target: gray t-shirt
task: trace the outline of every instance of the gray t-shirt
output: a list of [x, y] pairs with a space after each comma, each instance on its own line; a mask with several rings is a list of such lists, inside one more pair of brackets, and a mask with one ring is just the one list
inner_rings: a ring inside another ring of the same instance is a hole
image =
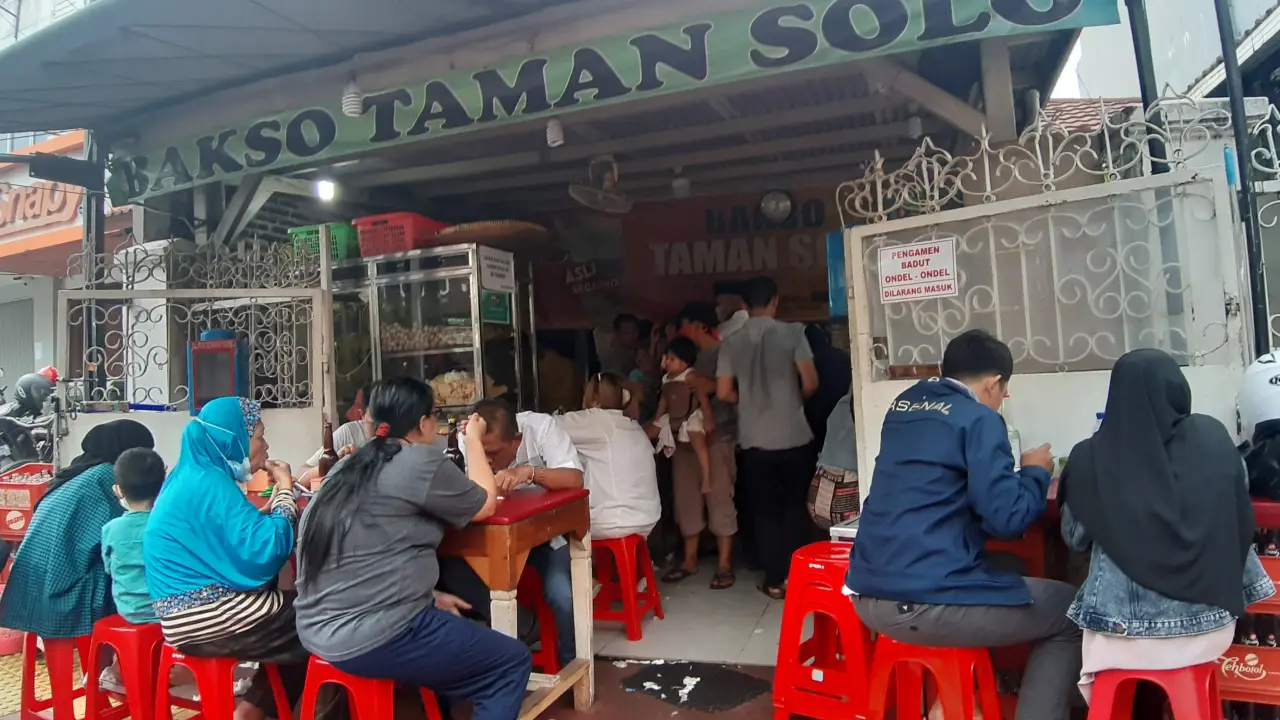
[[780, 450], [801, 447], [812, 441], [813, 436], [803, 411], [803, 399], [796, 364], [801, 361], [810, 361], [814, 358], [801, 325], [784, 323], [768, 317], [753, 317], [721, 344], [718, 361], [717, 377], [735, 377], [738, 387], [738, 429], [739, 445], [745, 449]]
[[[712, 442], [736, 442], [737, 436], [737, 410], [733, 404], [720, 401], [713, 395], [710, 401], [713, 418], [715, 422], [715, 429], [712, 435]], [[719, 346], [712, 348], [700, 350], [694, 368], [697, 373], [703, 377], [715, 379], [718, 367]]]
[[[383, 467], [355, 516], [341, 544], [341, 555], [334, 551], [317, 577], [308, 577], [299, 562], [298, 597], [295, 605], [299, 638], [306, 649], [332, 662], [355, 658], [381, 646], [403, 631], [411, 619], [434, 604], [432, 592], [439, 578], [437, 549], [448, 525], [463, 528], [485, 504], [487, 494], [433, 446], [407, 446]], [[301, 527], [304, 534], [311, 514], [304, 512]], [[317, 494], [317, 501], [322, 503], [327, 482]]]

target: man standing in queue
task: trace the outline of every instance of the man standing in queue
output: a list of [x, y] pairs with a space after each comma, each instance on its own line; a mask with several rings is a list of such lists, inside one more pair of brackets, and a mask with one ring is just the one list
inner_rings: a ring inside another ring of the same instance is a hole
[[1006, 395], [1014, 364], [1008, 346], [982, 330], [971, 330], [950, 341], [943, 355], [942, 377], [921, 381], [898, 396], [885, 416], [871, 490], [865, 502], [845, 584], [861, 620], [872, 630], [901, 642], [934, 647], [997, 647], [1031, 642], [1033, 648], [1023, 677], [1016, 720], [1067, 720], [1081, 665], [1081, 631], [1065, 614], [1077, 591], [1066, 583], [1000, 571], [986, 564], [981, 554], [988, 539], [1018, 539], [1046, 508], [1053, 462], [1048, 444], [1022, 454], [1020, 471], [1015, 471], [1006, 426], [998, 411]]
[[812, 539], [812, 526], [806, 510], [808, 488], [816, 467], [817, 453], [812, 444], [813, 435], [803, 412], [804, 401], [818, 390], [818, 379], [811, 350], [801, 325], [777, 321], [778, 286], [771, 278], [762, 277], [746, 282], [743, 291], [750, 319], [720, 344], [717, 367], [717, 396], [721, 401], [737, 405], [738, 435], [742, 450], [739, 477], [747, 498], [764, 576], [760, 590], [774, 600], [784, 600], [786, 580], [793, 552]]
[[[550, 490], [584, 488], [584, 472], [577, 450], [569, 436], [551, 415], [532, 412], [516, 412], [504, 400], [483, 400], [475, 406], [474, 412], [486, 421], [486, 431], [482, 443], [491, 466], [495, 471], [495, 479], [500, 497], [518, 491], [523, 487], [540, 486]], [[534, 548], [528, 556], [528, 563], [540, 573], [547, 602], [555, 616], [557, 628], [558, 658], [562, 666], [576, 658], [569, 546], [566, 539], [558, 537], [549, 542]], [[442, 574], [449, 573], [448, 587], [477, 609], [489, 606], [488, 589], [465, 563], [448, 563], [448, 569], [442, 564]]]

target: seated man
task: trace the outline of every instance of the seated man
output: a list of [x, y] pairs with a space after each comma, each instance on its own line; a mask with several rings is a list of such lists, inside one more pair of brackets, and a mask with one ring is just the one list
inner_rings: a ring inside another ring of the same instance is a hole
[[[343, 424], [333, 431], [333, 446], [336, 453], [353, 452], [365, 444], [372, 436], [371, 423], [367, 407], [373, 386], [367, 385], [362, 387], [351, 410], [360, 414], [360, 418]], [[319, 475], [318, 469], [324, 449], [316, 450], [303, 466], [297, 479], [297, 483], [308, 490]]]
[[[486, 420], [487, 431], [482, 441], [491, 466], [494, 470], [500, 496], [520, 491], [520, 487], [537, 485], [549, 489], [576, 489], [584, 487], [583, 469], [574, 443], [551, 415], [532, 412], [515, 413], [509, 404], [501, 400], [484, 400], [476, 405], [474, 412]], [[558, 640], [558, 658], [563, 666], [576, 657], [573, 618], [572, 592], [568, 543], [561, 537], [535, 548], [529, 553], [528, 562], [541, 575], [547, 602], [555, 615]], [[451, 561], [441, 563], [442, 583], [488, 620], [489, 591], [465, 563]]]
[[1014, 366], [1009, 348], [986, 332], [974, 329], [951, 340], [944, 353], [941, 379], [922, 380], [898, 396], [885, 416], [870, 495], [865, 500], [846, 582], [859, 616], [868, 628], [900, 642], [935, 647], [995, 647], [1032, 642], [1033, 648], [1021, 685], [1016, 720], [1066, 720], [1081, 666], [1081, 631], [1066, 615], [1076, 589], [1065, 583], [999, 571], [983, 562], [982, 551], [988, 539], [1017, 539], [1046, 508], [1053, 459], [1046, 444], [1021, 455], [1022, 471], [1015, 472], [1005, 424], [999, 413]]

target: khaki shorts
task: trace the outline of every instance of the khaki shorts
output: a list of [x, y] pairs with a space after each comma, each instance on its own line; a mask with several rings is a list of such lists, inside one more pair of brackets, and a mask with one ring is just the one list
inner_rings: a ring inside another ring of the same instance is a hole
[[696, 455], [691, 446], [681, 443], [672, 458], [675, 515], [682, 537], [694, 537], [708, 527], [717, 537], [731, 537], [738, 533], [737, 513], [734, 503], [734, 488], [736, 473], [734, 445], [726, 442], [711, 442], [709, 446], [711, 473], [711, 493], [704, 495], [701, 491], [701, 472]]

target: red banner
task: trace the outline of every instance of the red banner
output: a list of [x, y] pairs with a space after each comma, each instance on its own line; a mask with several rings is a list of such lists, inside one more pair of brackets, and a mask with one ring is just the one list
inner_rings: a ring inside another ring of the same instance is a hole
[[626, 215], [608, 215], [583, 209], [555, 215], [549, 222], [556, 235], [556, 247], [536, 265], [536, 304], [539, 328], [581, 328], [607, 325], [619, 311], [655, 320], [672, 317], [687, 302], [713, 299], [713, 283], [768, 275], [777, 281], [781, 294], [780, 315], [790, 319], [820, 319], [828, 316], [826, 235], [840, 226], [832, 189], [815, 189], [793, 192], [793, 215], [779, 225], [769, 222], [758, 212], [760, 194], [689, 199], [639, 205]]

